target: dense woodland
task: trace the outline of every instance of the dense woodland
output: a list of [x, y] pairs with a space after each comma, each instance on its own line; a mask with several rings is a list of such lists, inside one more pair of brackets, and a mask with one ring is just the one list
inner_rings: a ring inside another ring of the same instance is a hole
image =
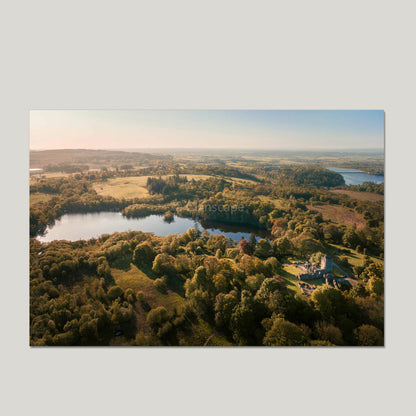
[[[346, 187], [341, 175], [318, 166], [295, 164], [270, 169], [250, 161], [238, 168], [221, 163], [150, 156], [130, 156], [124, 160], [118, 153], [107, 160], [104, 153], [89, 161], [71, 158], [55, 164], [45, 158], [45, 172], [64, 172], [62, 176], [37, 175], [31, 179], [30, 196], [42, 196], [42, 201], [30, 203], [30, 255], [31, 345], [203, 345], [213, 335], [209, 345], [382, 345], [384, 341], [384, 201], [384, 186], [371, 184]], [[267, 231], [269, 239], [232, 241], [223, 236], [211, 236], [192, 229], [181, 235], [162, 237], [140, 232], [115, 233], [86, 241], [41, 243], [33, 237], [44, 232], [47, 226], [65, 213], [120, 211], [127, 216], [165, 215], [166, 220], [174, 215], [235, 224], [246, 224]], [[336, 288], [320, 284], [309, 297], [288, 286], [286, 266], [295, 260], [318, 260], [323, 253], [328, 254], [358, 282], [351, 287]], [[127, 178], [147, 176], [145, 184], [146, 195], [135, 198], [117, 198], [97, 193], [97, 184], [104, 184], [117, 178]], [[351, 191], [376, 197], [358, 199], [347, 195]], [[129, 273], [142, 279], [140, 284], [128, 284]], [[90, 164], [99, 162], [107, 165], [89, 169]], [[362, 259], [353, 263], [351, 255]]]

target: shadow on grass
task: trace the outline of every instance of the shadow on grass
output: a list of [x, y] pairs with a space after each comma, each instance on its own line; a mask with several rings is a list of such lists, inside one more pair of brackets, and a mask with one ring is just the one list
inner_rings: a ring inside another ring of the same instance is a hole
[[[176, 293], [181, 297], [185, 297], [185, 293], [184, 286], [185, 281], [179, 276], [175, 274], [167, 275], [166, 284], [167, 282], [167, 289], [168, 289]], [[153, 272], [151, 263], [146, 265], [141, 265], [136, 267], [148, 276], [153, 281], [161, 277]], [[165, 294], [167, 293], [161, 292]]]
[[278, 276], [286, 280], [286, 288], [289, 289], [288, 286], [292, 286], [297, 290], [298, 290], [298, 286], [297, 285], [298, 279], [294, 275], [283, 269], [281, 269], [278, 274]]

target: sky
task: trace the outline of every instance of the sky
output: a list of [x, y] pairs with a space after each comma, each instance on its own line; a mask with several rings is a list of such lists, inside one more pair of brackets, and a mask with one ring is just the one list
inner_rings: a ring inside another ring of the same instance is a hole
[[114, 110], [36, 110], [30, 112], [30, 150], [63, 149], [105, 149], [176, 148], [275, 149], [300, 150], [313, 149], [384, 149], [384, 111], [380, 110]]

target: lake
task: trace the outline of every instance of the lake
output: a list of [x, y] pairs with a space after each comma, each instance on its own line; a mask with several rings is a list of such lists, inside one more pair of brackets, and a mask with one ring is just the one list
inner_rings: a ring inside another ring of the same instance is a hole
[[151, 232], [158, 236], [166, 236], [170, 234], [181, 234], [192, 228], [199, 229], [201, 232], [205, 230], [211, 234], [218, 235], [223, 234], [227, 237], [240, 242], [241, 237], [248, 239], [253, 232], [257, 237], [266, 237], [268, 232], [241, 225], [232, 225], [215, 222], [210, 222], [200, 221], [188, 218], [183, 218], [175, 216], [173, 222], [168, 223], [163, 220], [163, 216], [157, 215], [152, 215], [142, 218], [128, 218], [117, 212], [100, 212], [98, 213], [65, 214], [52, 225], [48, 226], [44, 235], [36, 237], [40, 242], [49, 242], [55, 240], [67, 240], [71, 241], [84, 240], [97, 237], [103, 234], [110, 234], [116, 232], [122, 232], [131, 230], [147, 232]]
[[339, 173], [343, 176], [346, 185], [360, 185], [366, 182], [372, 182], [377, 184], [384, 183], [384, 175], [376, 175], [368, 174], [358, 170], [352, 169], [343, 168], [327, 167], [326, 169]]

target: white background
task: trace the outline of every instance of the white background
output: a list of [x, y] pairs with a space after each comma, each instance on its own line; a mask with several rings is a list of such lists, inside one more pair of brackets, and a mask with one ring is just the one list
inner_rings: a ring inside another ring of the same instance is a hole
[[[2, 201], [0, 314], [1, 318], [1, 414], [69, 415], [86, 414], [243, 414], [318, 415], [409, 414], [414, 408], [414, 293], [414, 269], [407, 262], [415, 259], [414, 195], [415, 51], [414, 2], [408, 1], [203, 1], [8, 1], [2, 3], [0, 14], [1, 63], [0, 116]], [[386, 348], [353, 348], [198, 349], [78, 348], [28, 348], [28, 179], [29, 109], [96, 109], [188, 108], [281, 109], [384, 109], [386, 113], [386, 186], [387, 192], [386, 251]]]

